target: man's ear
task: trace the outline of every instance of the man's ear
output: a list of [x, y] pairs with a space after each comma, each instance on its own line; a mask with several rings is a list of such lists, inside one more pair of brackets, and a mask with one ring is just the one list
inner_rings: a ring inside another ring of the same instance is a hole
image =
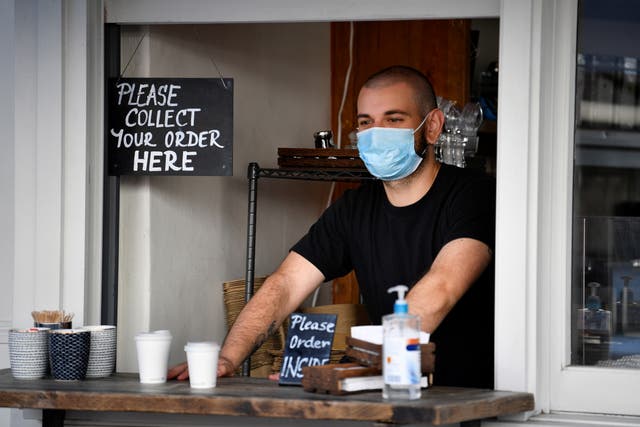
[[435, 109], [430, 112], [425, 125], [425, 133], [424, 133], [427, 143], [432, 145], [435, 144], [439, 136], [442, 131], [444, 123], [444, 115], [442, 111], [438, 109]]

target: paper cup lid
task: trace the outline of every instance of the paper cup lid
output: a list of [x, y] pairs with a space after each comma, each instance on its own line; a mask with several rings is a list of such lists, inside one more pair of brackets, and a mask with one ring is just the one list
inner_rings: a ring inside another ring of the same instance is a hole
[[135, 337], [136, 340], [142, 339], [143, 340], [170, 340], [172, 337], [168, 330], [163, 330], [159, 331], [145, 332], [138, 333]]
[[215, 342], [188, 342], [186, 346], [184, 348], [185, 351], [207, 351], [218, 350], [219, 348], [219, 344]]

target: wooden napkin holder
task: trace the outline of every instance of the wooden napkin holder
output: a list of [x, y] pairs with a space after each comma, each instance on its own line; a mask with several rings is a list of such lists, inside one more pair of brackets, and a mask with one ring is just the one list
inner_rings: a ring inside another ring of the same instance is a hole
[[[319, 366], [311, 366], [303, 368], [302, 386], [305, 391], [338, 395], [350, 393], [356, 391], [378, 389], [382, 388], [382, 346], [350, 337], [346, 337], [346, 345], [345, 354], [353, 362], [349, 363], [331, 364]], [[428, 343], [420, 345], [421, 353], [421, 367], [422, 373], [427, 379], [428, 385], [432, 385], [435, 366], [435, 343]]]
[[[346, 337], [346, 346], [345, 353], [350, 359], [364, 366], [369, 366], [378, 369], [382, 369], [382, 345], [376, 344], [350, 337]], [[435, 343], [430, 342], [425, 344], [420, 344], [421, 354], [421, 369], [423, 374], [430, 374], [434, 372], [435, 368]]]
[[302, 386], [305, 391], [319, 393], [332, 394], [337, 395], [349, 393], [349, 391], [343, 389], [343, 380], [350, 378], [356, 378], [381, 375], [381, 370], [371, 367], [362, 366], [356, 363], [342, 363], [340, 364], [332, 364], [317, 366], [309, 366], [302, 369], [303, 375], [302, 382]]

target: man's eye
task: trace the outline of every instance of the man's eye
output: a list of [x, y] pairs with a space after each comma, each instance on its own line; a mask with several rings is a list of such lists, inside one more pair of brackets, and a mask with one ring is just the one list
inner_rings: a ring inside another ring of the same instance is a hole
[[361, 127], [365, 127], [371, 125], [372, 121], [370, 120], [362, 120], [358, 121], [358, 126]]
[[387, 119], [387, 121], [391, 123], [399, 123], [403, 121], [403, 119], [398, 117], [392, 117]]

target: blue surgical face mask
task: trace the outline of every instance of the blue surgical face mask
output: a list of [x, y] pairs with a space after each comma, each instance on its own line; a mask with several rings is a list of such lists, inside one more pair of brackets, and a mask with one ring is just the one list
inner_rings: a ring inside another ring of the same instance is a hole
[[416, 154], [414, 146], [414, 135], [426, 121], [426, 116], [416, 129], [400, 128], [373, 127], [357, 133], [357, 145], [360, 157], [363, 161], [368, 171], [374, 176], [382, 180], [387, 181], [403, 179], [413, 173], [421, 163], [422, 157]]

